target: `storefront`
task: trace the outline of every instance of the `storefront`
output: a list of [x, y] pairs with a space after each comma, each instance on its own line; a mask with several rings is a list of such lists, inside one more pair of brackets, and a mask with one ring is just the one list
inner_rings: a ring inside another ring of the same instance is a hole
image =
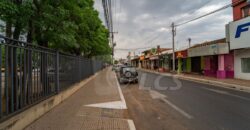
[[155, 56], [152, 56], [148, 59], [150, 59], [151, 67], [152, 70], [158, 70], [159, 68], [159, 64], [160, 66], [159, 61], [159, 56], [157, 55], [153, 55]]
[[178, 51], [175, 53], [177, 60], [178, 58], [178, 67], [177, 71], [178, 73], [187, 72], [187, 67], [188, 69], [187, 62], [187, 50], [180, 50], [182, 51]]
[[145, 66], [144, 59], [145, 61], [145, 56], [143, 55], [139, 57], [139, 68], [144, 68]]
[[208, 42], [201, 44], [198, 46], [188, 49], [188, 56], [191, 57], [191, 72], [200, 73], [206, 75], [204, 76], [208, 76], [220, 78], [233, 78], [234, 76], [234, 70], [232, 66], [234, 66], [234, 61], [233, 52], [229, 52], [229, 48], [227, 43], [225, 39], [221, 39], [209, 42]]
[[136, 58], [131, 59], [131, 65], [135, 67], [139, 67], [139, 63], [140, 59], [139, 57], [134, 57]]
[[172, 50], [165, 50], [167, 51], [163, 51], [159, 57], [160, 71], [164, 72], [168, 72], [172, 70], [171, 66]]
[[226, 29], [227, 31], [227, 39], [230, 43], [230, 49], [234, 51], [234, 67], [233, 65], [235, 71], [234, 76], [235, 74], [235, 78], [250, 80], [250, 36], [250, 29], [249, 31], [250, 23], [250, 17], [247, 17], [240, 20], [233, 22], [229, 23], [229, 24]]
[[235, 61], [235, 65], [234, 70], [235, 68], [235, 78], [250, 80], [250, 49], [238, 49], [240, 50], [236, 50], [234, 51]]

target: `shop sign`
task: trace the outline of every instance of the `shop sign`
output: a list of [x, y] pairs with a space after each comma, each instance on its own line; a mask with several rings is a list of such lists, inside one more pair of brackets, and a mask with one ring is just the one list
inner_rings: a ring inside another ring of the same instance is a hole
[[157, 56], [154, 56], [150, 57], [150, 60], [158, 60], [160, 58]]
[[183, 56], [181, 52], [178, 52], [177, 54], [177, 58], [183, 58]]
[[227, 35], [227, 39], [230, 43], [230, 49], [235, 49], [246, 48], [250, 47], [250, 42], [249, 44], [250, 38], [250, 17], [246, 17], [248, 18], [241, 19], [241, 20], [229, 23], [228, 28], [226, 30], [230, 32], [225, 32], [230, 35]]
[[188, 57], [204, 56], [215, 55], [224, 54], [228, 54], [229, 52], [229, 48], [227, 43], [217, 43], [219, 44], [214, 44], [205, 46], [195, 47], [197, 48], [192, 48], [188, 49]]
[[146, 58], [144, 56], [140, 56], [140, 60], [144, 60]]

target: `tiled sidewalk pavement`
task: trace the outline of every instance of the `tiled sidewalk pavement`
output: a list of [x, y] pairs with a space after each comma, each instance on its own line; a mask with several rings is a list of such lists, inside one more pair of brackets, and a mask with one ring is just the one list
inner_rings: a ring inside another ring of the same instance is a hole
[[[26, 128], [26, 130], [87, 130], [129, 130], [132, 128], [131, 125], [133, 126], [133, 122], [128, 119], [127, 109], [119, 109], [119, 103], [111, 104], [115, 101], [121, 101], [123, 97], [120, 95], [116, 78], [114, 73], [109, 68], [101, 72], [96, 78], [92, 80], [84, 86], [67, 100], [56, 107]], [[92, 106], [101, 106], [99, 107], [92, 107], [86, 106], [90, 104], [95, 104]], [[124, 107], [124, 104], [121, 104], [121, 108]], [[99, 103], [105, 103], [103, 104], [97, 104]], [[111, 107], [116, 106], [113, 108]], [[107, 105], [104, 104], [107, 103]]]
[[239, 90], [241, 90], [245, 91], [250, 92], [250, 80], [232, 79], [218, 79], [214, 77], [210, 77], [201, 75], [189, 74], [176, 74], [170, 73], [158, 72], [153, 70], [143, 69], [139, 69], [148, 72], [155, 73], [168, 76], [174, 76], [178, 78], [189, 80], [200, 82], [212, 84], [218, 86], [232, 88]]

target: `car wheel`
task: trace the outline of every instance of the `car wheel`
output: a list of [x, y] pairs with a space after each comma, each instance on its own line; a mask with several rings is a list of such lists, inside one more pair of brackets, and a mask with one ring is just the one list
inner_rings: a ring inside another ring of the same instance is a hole
[[129, 78], [130, 77], [132, 76], [132, 73], [128, 71], [128, 72], [125, 73], [125, 76]]
[[138, 83], [138, 79], [137, 79], [133, 82]]

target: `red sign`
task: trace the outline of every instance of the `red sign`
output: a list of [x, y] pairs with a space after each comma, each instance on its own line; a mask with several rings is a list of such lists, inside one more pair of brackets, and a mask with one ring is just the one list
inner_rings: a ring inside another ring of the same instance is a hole
[[185, 51], [177, 51], [175, 54], [177, 59], [178, 58], [187, 58], [187, 50], [183, 50]]

